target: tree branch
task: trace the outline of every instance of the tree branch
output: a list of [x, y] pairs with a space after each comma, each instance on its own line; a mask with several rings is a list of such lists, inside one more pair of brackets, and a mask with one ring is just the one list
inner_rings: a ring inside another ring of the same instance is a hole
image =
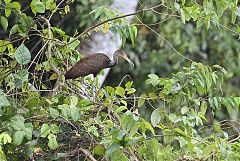
[[70, 153], [70, 154], [75, 155], [77, 153], [82, 153], [88, 158], [92, 161], [97, 161], [91, 154], [88, 150], [81, 148], [74, 150], [71, 152]]
[[50, 91], [50, 97], [53, 97], [56, 93], [59, 87], [60, 83], [61, 75], [61, 71], [59, 70], [58, 69], [54, 64], [51, 59], [52, 55], [51, 46], [52, 37], [51, 36], [51, 26], [49, 20], [43, 17], [40, 17], [47, 23], [48, 29], [48, 42], [47, 40], [48, 44], [47, 51], [49, 62], [49, 64], [54, 72], [57, 74], [57, 79], [53, 89], [51, 93]]
[[142, 12], [152, 10], [157, 8], [161, 6], [163, 6], [163, 4], [160, 4], [153, 7], [144, 9], [141, 9], [133, 13], [123, 15], [114, 17], [103, 21], [98, 23], [94, 25], [89, 27], [85, 30], [70, 41], [66, 44], [62, 44], [63, 46], [68, 45], [79, 39], [85, 34], [97, 27], [102, 25], [103, 24], [108, 22], [111, 21], [118, 19], [127, 17], [135, 15]]

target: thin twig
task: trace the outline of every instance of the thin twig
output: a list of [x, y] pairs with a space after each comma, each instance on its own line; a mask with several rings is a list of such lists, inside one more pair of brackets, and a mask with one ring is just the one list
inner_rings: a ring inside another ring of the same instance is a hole
[[50, 91], [50, 97], [53, 97], [56, 93], [59, 87], [61, 78], [61, 71], [56, 67], [52, 61], [51, 56], [52, 58], [51, 43], [51, 26], [49, 20], [43, 17], [40, 17], [47, 23], [48, 29], [48, 36], [49, 40], [47, 41], [48, 43], [47, 53], [48, 53], [49, 64], [54, 72], [57, 74], [57, 79], [53, 89], [51, 93]]

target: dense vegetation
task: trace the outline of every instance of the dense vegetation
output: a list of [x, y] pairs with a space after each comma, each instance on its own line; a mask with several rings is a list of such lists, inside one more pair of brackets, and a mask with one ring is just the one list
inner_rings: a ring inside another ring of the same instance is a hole
[[[143, 0], [139, 2], [138, 10], [131, 25], [127, 23], [125, 17], [118, 18], [121, 14], [118, 10], [109, 8], [110, 1], [103, 1], [71, 0], [67, 1], [49, 0], [30, 0], [22, 1], [0, 0], [0, 128], [0, 161], [11, 160], [82, 160], [86, 159], [95, 160], [240, 160], [240, 135], [239, 108], [240, 104], [239, 89], [239, 55], [240, 51], [239, 38], [240, 29], [239, 22], [240, 11], [238, 0], [227, 0], [215, 1], [211, 0], [195, 1], [180, 0], [176, 1]], [[92, 81], [89, 76], [85, 78], [85, 89], [82, 88], [81, 79], [66, 81], [64, 75], [67, 68], [82, 58], [76, 47], [95, 32], [101, 32], [105, 33], [110, 31], [121, 37], [124, 48], [136, 64], [135, 68], [120, 64], [113, 69], [105, 85], [101, 89], [96, 81]], [[96, 87], [96, 100], [92, 101], [91, 97], [93, 92], [89, 85], [93, 83]]]

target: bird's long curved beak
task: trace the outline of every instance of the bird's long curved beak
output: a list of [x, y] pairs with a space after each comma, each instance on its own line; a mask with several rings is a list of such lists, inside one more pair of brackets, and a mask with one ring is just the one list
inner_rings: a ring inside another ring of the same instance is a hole
[[134, 66], [134, 63], [126, 56], [128, 55], [123, 55], [122, 58], [123, 58], [129, 63]]

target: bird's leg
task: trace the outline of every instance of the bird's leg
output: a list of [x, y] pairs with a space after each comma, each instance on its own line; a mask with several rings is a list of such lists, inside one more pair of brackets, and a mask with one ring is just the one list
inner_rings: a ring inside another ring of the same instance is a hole
[[96, 77], [94, 75], [92, 83], [92, 91], [93, 101], [95, 104], [96, 99], [95, 86], [94, 84], [95, 82]]

